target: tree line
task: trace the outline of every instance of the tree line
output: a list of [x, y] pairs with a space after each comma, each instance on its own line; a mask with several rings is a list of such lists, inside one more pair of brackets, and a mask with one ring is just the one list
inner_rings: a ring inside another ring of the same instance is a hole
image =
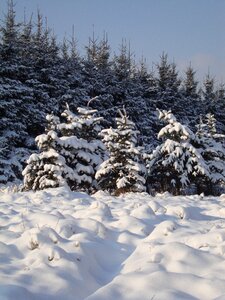
[[180, 121], [194, 131], [201, 115], [213, 114], [217, 120], [217, 130], [220, 134], [225, 132], [225, 91], [223, 83], [217, 87], [214, 78], [207, 74], [201, 88], [196, 78], [194, 71], [190, 64], [185, 73], [185, 77], [181, 80], [175, 62], [170, 62], [166, 53], [162, 54], [154, 72], [149, 72], [144, 59], [136, 63], [128, 45], [123, 40], [118, 54], [112, 55], [106, 33], [98, 40], [93, 34], [85, 48], [86, 54], [82, 56], [78, 53], [76, 39], [73, 34], [70, 40], [65, 39], [61, 42], [57, 41], [56, 37], [39, 11], [36, 17], [25, 18], [23, 22], [17, 22], [14, 3], [10, 0], [8, 4], [8, 9], [0, 27], [0, 171], [0, 182], [4, 183], [22, 178], [22, 172], [24, 168], [26, 159], [36, 150], [35, 137], [41, 134], [48, 125], [45, 115], [52, 113], [59, 118], [67, 103], [71, 111], [76, 112], [78, 107], [86, 107], [90, 98], [97, 97], [92, 106], [103, 119], [102, 125], [106, 129], [111, 126], [115, 127], [118, 108], [125, 106], [131, 122], [135, 122], [139, 134], [137, 140], [137, 145], [145, 147], [149, 153], [160, 143], [157, 137], [160, 126], [156, 109], [165, 110], [172, 110]]
[[118, 111], [118, 115], [115, 120], [115, 127], [101, 129], [102, 118], [97, 116], [97, 111], [90, 108], [78, 107], [78, 114], [73, 114], [67, 105], [60, 118], [52, 114], [47, 116], [48, 126], [45, 133], [37, 136], [35, 140], [39, 149], [39, 153], [32, 154], [27, 161], [27, 165], [23, 172], [24, 180], [24, 190], [35, 190], [66, 185], [72, 190], [93, 193], [100, 189], [105, 190], [115, 195], [128, 192], [142, 192], [147, 191], [152, 194], [168, 191], [174, 194], [190, 194], [194, 193], [219, 194], [224, 191], [225, 181], [225, 149], [224, 142], [225, 136], [216, 132], [216, 120], [212, 114], [207, 114], [200, 122], [195, 133], [186, 126], [181, 124], [170, 111], [158, 110], [159, 119], [163, 120], [166, 125], [158, 132], [159, 145], [148, 154], [145, 148], [138, 145], [138, 132], [134, 122], [130, 120], [125, 109]]

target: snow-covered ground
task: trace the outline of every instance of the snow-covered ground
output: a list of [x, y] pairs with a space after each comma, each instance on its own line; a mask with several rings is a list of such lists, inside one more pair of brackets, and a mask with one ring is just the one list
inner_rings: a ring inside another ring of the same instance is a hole
[[62, 187], [38, 192], [14, 193], [0, 192], [0, 300], [7, 300], [48, 300], [84, 300], [127, 300], [214, 299], [225, 299], [225, 195], [218, 197], [203, 197], [199, 196], [173, 197], [168, 194], [160, 195], [154, 198], [144, 193], [136, 194], [132, 193], [118, 197], [113, 197], [100, 191], [91, 197], [82, 193], [74, 193]]

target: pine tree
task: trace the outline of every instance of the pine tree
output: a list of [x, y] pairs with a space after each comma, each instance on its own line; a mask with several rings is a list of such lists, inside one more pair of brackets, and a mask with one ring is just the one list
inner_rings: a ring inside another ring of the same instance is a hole
[[[26, 19], [26, 14], [24, 17], [24, 22], [22, 23], [21, 30], [19, 33], [19, 41], [21, 54], [21, 58], [24, 66], [30, 70], [31, 67], [29, 63], [30, 63], [30, 59], [32, 55], [33, 48], [32, 33], [33, 29], [32, 16], [32, 14], [28, 22]], [[26, 75], [28, 76], [29, 72], [28, 71]]]
[[158, 93], [157, 97], [158, 103], [158, 107], [163, 108], [170, 109], [174, 108], [175, 109], [176, 105], [180, 98], [180, 90], [179, 90], [181, 82], [179, 78], [178, 79], [178, 74], [175, 63], [169, 63], [167, 54], [163, 53], [161, 57], [161, 60], [159, 64], [157, 64], [158, 76], [157, 81]]
[[[67, 179], [74, 178], [75, 175], [72, 169], [67, 166], [65, 158], [60, 154], [61, 146], [61, 142], [57, 134], [54, 130], [47, 130], [46, 134], [39, 135], [35, 140], [39, 149], [39, 153], [31, 155], [27, 161], [27, 165], [23, 172], [24, 180], [24, 190], [40, 190], [51, 187], [56, 187], [68, 184], [67, 183]], [[47, 120], [49, 121], [49, 128], [53, 128], [57, 126], [58, 122], [57, 118], [51, 116], [47, 116]]]
[[102, 71], [105, 70], [107, 70], [110, 64], [109, 65], [110, 51], [110, 47], [108, 43], [108, 38], [106, 33], [104, 33], [103, 38], [98, 42], [96, 46], [93, 43], [93, 51], [94, 57], [92, 58], [92, 62], [93, 60], [95, 66]]
[[20, 33], [21, 24], [16, 22], [15, 8], [12, 0], [8, 1], [8, 10], [4, 20], [0, 27], [1, 36], [0, 37], [0, 137], [0, 182], [6, 183], [4, 182], [15, 180], [21, 177], [22, 165], [28, 152], [25, 148], [26, 146], [26, 142], [29, 138], [26, 129], [25, 115], [27, 102], [32, 98], [32, 91], [25, 85], [25, 74], [27, 73], [27, 69], [24, 65], [21, 57], [22, 49]]
[[217, 101], [225, 101], [225, 84], [221, 83], [220, 83], [216, 91], [216, 97]]
[[123, 112], [119, 111], [120, 117], [116, 118], [117, 128], [104, 129], [101, 133], [104, 142], [109, 153], [109, 159], [108, 159], [100, 165], [99, 169], [96, 174], [96, 178], [100, 187], [104, 190], [106, 190], [116, 195], [127, 192], [141, 192], [145, 191], [145, 168], [142, 162], [142, 156], [139, 148], [136, 146], [138, 133], [135, 129], [135, 124], [129, 120], [125, 110]]
[[14, 61], [15, 58], [18, 50], [18, 34], [20, 26], [20, 24], [16, 22], [16, 20], [15, 5], [13, 0], [8, 0], [8, 9], [7, 13], [3, 22], [3, 26], [0, 27], [1, 36], [2, 44], [0, 56], [3, 58], [1, 59], [7, 60], [7, 61], [11, 59]]
[[60, 49], [61, 51], [62, 57], [65, 62], [67, 62], [69, 59], [69, 46], [67, 41], [65, 37], [64, 36], [63, 42]]
[[70, 42], [70, 57], [72, 61], [77, 63], [79, 60], [79, 54], [77, 48], [77, 40], [75, 36], [75, 31], [74, 26], [73, 24], [72, 30], [72, 34]]
[[67, 105], [67, 109], [62, 114], [66, 121], [57, 125], [57, 130], [59, 131], [61, 138], [60, 137], [62, 149], [60, 153], [65, 157], [67, 163], [76, 173], [76, 177], [68, 183], [72, 190], [82, 190], [87, 192], [91, 192], [97, 189], [97, 185], [95, 179], [95, 174], [99, 165], [102, 163], [105, 153], [105, 148], [103, 144], [99, 139], [98, 134], [101, 129], [100, 124], [102, 118], [96, 116], [97, 111], [93, 110], [88, 107], [82, 108], [78, 106], [78, 115], [71, 112]]
[[194, 71], [191, 65], [186, 69], [185, 74], [185, 78], [183, 84], [184, 96], [187, 98], [196, 99], [199, 97], [198, 94], [197, 88], [198, 84], [198, 80], [197, 82], [195, 78], [196, 71]]
[[219, 132], [221, 132], [225, 133], [225, 84], [221, 83], [220, 83], [216, 90], [216, 99], [214, 103], [214, 112], [217, 122], [217, 127]]
[[[224, 148], [225, 135], [218, 134], [216, 128], [216, 120], [213, 114], [208, 113], [205, 118], [200, 120], [200, 124], [196, 127], [198, 128], [197, 132], [197, 136], [199, 139], [199, 150], [207, 165], [209, 170], [210, 175], [204, 183], [205, 188], [205, 192], [209, 194], [217, 193], [216, 188], [220, 185], [225, 183], [225, 146]], [[200, 183], [201, 185], [201, 178], [199, 178]]]
[[214, 113], [215, 99], [215, 81], [213, 77], [211, 76], [209, 72], [208, 72], [203, 83], [203, 88], [202, 92], [203, 96], [204, 114], [210, 113]]
[[209, 73], [208, 73], [205, 78], [204, 83], [204, 89], [203, 94], [205, 102], [206, 101], [213, 101], [215, 96], [214, 91], [214, 80]]
[[95, 65], [96, 60], [97, 62], [98, 52], [98, 40], [95, 36], [94, 29], [93, 32], [92, 37], [89, 37], [89, 41], [88, 46], [86, 46], [87, 57], [87, 61], [92, 64]]
[[120, 53], [114, 57], [113, 64], [113, 68], [115, 73], [119, 80], [120, 81], [125, 81], [129, 80], [132, 76], [133, 65], [132, 56], [130, 48], [130, 44], [128, 47], [125, 40], [122, 40], [122, 43], [120, 47]]
[[183, 123], [188, 125], [193, 131], [195, 130], [195, 126], [197, 122], [198, 117], [202, 110], [202, 106], [201, 97], [198, 91], [198, 82], [195, 77], [196, 72], [194, 70], [190, 64], [186, 70], [185, 71], [185, 77], [182, 84], [181, 89], [181, 96], [176, 103], [176, 105], [174, 109], [179, 117], [182, 121]]
[[162, 110], [164, 111], [159, 111], [159, 119], [169, 123], [164, 127], [162, 128], [158, 134], [158, 138], [162, 140], [162, 142], [152, 153], [149, 158], [148, 168], [149, 172], [149, 180], [152, 184], [152, 187], [159, 191], [169, 191], [176, 194], [181, 192], [181, 189], [185, 188], [196, 180], [197, 176], [201, 175], [204, 176], [209, 177], [209, 172], [206, 164], [199, 151], [194, 146], [196, 138], [194, 134], [190, 129], [178, 122], [173, 114], [169, 111]]

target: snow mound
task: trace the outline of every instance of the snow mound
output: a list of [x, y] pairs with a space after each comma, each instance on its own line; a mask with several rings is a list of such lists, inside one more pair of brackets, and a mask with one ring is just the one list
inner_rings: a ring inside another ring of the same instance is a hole
[[139, 219], [149, 219], [153, 217], [154, 217], [155, 214], [154, 213], [152, 209], [147, 204], [143, 204], [141, 205], [136, 208], [132, 210], [130, 215], [135, 217]]

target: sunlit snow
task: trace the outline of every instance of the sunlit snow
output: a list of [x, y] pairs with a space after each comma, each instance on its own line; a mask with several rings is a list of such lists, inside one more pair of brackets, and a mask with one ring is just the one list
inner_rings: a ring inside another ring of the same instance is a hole
[[0, 300], [41, 300], [45, 299], [56, 300], [111, 300], [120, 299], [134, 300], [215, 299], [225, 299], [225, 194], [219, 197], [187, 196], [174, 197], [169, 194], [158, 195], [154, 198], [145, 193], [130, 193], [115, 198], [106, 193], [98, 192], [92, 196], [82, 193], [71, 192], [64, 187], [35, 192], [13, 193], [2, 190], [0, 196]]

